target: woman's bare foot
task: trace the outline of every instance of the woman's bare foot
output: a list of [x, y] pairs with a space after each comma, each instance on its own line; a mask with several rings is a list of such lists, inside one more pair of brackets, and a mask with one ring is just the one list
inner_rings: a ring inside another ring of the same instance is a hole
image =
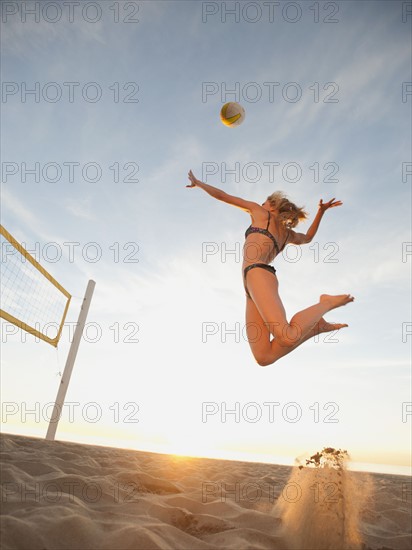
[[326, 303], [329, 307], [329, 311], [335, 308], [343, 306], [350, 302], [354, 301], [354, 297], [349, 294], [339, 295], [331, 296], [333, 295], [322, 294], [320, 297], [320, 303]]
[[324, 318], [321, 318], [318, 322], [315, 328], [315, 332], [319, 334], [322, 333], [327, 332], [331, 332], [348, 326], [347, 324], [337, 323], [331, 323], [327, 322]]

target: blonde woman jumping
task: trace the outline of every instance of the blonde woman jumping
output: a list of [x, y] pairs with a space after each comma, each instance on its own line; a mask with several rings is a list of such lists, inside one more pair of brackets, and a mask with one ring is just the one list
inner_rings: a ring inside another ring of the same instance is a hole
[[343, 203], [334, 199], [326, 203], [320, 200], [318, 212], [306, 234], [293, 231], [297, 224], [308, 216], [306, 212], [291, 202], [280, 191], [270, 195], [262, 205], [233, 196], [217, 188], [199, 181], [190, 170], [188, 175], [190, 182], [189, 188], [199, 187], [215, 198], [239, 208], [250, 214], [252, 225], [246, 230], [242, 266], [243, 282], [246, 294], [246, 330], [249, 344], [257, 363], [261, 366], [270, 365], [296, 348], [305, 341], [321, 333], [334, 331], [348, 326], [347, 324], [329, 323], [322, 317], [328, 312], [353, 301], [353, 296], [346, 294], [333, 296], [324, 294], [320, 296], [319, 302], [295, 314], [288, 323], [284, 307], [278, 293], [278, 281], [275, 270], [270, 264], [287, 244], [301, 245], [312, 241], [318, 229], [321, 220], [326, 210], [339, 206]]

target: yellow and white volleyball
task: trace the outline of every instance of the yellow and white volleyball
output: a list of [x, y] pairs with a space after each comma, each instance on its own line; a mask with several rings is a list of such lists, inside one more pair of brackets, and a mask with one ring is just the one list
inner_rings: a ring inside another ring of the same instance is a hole
[[220, 115], [221, 120], [224, 125], [231, 127], [239, 126], [243, 122], [245, 118], [245, 111], [243, 107], [239, 103], [233, 102], [229, 102], [224, 104], [221, 110]]

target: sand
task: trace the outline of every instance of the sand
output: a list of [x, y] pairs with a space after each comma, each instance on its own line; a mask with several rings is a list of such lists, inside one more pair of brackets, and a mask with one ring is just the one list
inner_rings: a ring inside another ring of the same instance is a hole
[[[184, 457], [58, 441], [51, 442], [41, 439], [5, 434], [1, 437], [1, 479], [2, 501], [1, 526], [1, 548], [30, 550], [69, 549], [77, 550], [96, 549], [170, 549], [174, 550], [219, 549], [245, 550], [250, 549], [292, 549], [331, 550], [364, 548], [377, 549], [408, 549], [412, 547], [411, 478], [402, 476], [345, 472], [343, 479], [319, 478], [319, 473], [283, 466], [255, 463]], [[335, 500], [336, 491], [342, 496]]]

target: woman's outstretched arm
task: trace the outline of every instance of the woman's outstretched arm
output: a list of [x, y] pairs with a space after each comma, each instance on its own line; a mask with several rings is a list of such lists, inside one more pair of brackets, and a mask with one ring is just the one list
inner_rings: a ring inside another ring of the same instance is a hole
[[188, 174], [189, 179], [191, 182], [191, 184], [186, 186], [187, 187], [200, 187], [210, 195], [215, 198], [221, 201], [224, 194], [224, 192], [223, 191], [217, 188], [202, 182], [196, 178], [191, 170], [190, 170]]
[[185, 187], [199, 187], [208, 193], [208, 194], [217, 199], [237, 207], [249, 213], [254, 212], [258, 209], [263, 210], [261, 206], [254, 202], [245, 200], [239, 197], [235, 197], [217, 188], [202, 182], [196, 178], [190, 169], [188, 176], [191, 184]]
[[336, 202], [334, 198], [327, 202], [328, 203], [323, 203], [322, 198], [319, 203], [319, 208], [314, 220], [306, 233], [307, 234], [293, 232], [293, 238], [290, 242], [294, 244], [305, 244], [311, 242], [317, 232], [318, 229], [323, 216], [326, 210], [333, 207], [339, 206], [343, 204], [341, 201], [337, 201]]

